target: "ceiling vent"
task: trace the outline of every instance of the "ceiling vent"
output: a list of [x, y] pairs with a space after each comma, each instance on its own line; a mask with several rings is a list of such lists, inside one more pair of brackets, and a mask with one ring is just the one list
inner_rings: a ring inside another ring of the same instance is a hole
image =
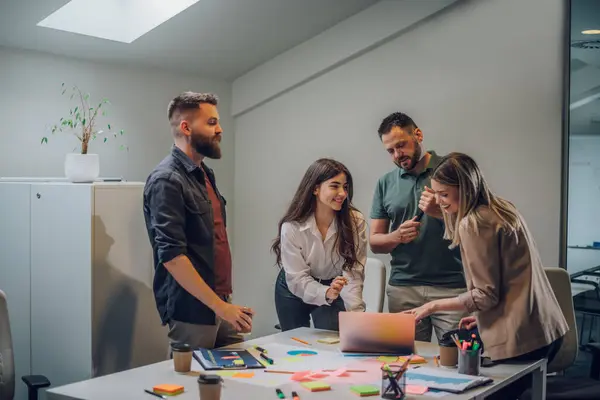
[[584, 49], [600, 49], [600, 40], [582, 40], [578, 41], [574, 41], [571, 43], [571, 47], [575, 48]]

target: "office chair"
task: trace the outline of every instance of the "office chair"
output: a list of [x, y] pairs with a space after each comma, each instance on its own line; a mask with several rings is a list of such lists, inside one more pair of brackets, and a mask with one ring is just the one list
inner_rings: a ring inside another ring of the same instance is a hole
[[[13, 349], [8, 310], [6, 296], [4, 292], [0, 290], [0, 400], [13, 400], [15, 389], [15, 375]], [[22, 377], [23, 382], [28, 386], [28, 400], [37, 400], [38, 396], [38, 389], [50, 386], [49, 380], [44, 375], [28, 375]]]
[[[570, 329], [563, 339], [561, 347], [554, 360], [548, 366], [548, 372], [562, 372], [575, 362], [578, 350], [578, 339], [571, 287], [570, 277], [566, 270], [559, 268], [546, 268], [546, 274]], [[590, 344], [587, 348], [594, 354], [589, 378], [568, 378], [560, 375], [547, 377], [546, 400], [598, 399], [600, 391], [600, 347]], [[532, 392], [528, 389], [520, 398], [520, 400], [529, 400]]]

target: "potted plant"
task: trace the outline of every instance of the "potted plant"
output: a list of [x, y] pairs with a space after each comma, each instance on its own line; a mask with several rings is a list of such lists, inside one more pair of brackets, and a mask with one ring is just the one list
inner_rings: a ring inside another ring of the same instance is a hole
[[[88, 153], [90, 141], [101, 138], [106, 143], [110, 136], [116, 138], [124, 134], [124, 130], [114, 131], [110, 123], [106, 123], [106, 130], [98, 129], [98, 118], [106, 116], [106, 107], [111, 104], [106, 98], [99, 102], [96, 107], [90, 106], [90, 97], [89, 93], [84, 94], [75, 84], [70, 91], [70, 100], [77, 98], [78, 104], [69, 110], [69, 116], [60, 118], [59, 122], [51, 127], [51, 133], [62, 132], [70, 132], [79, 140], [80, 144], [78, 151], [66, 155], [64, 168], [67, 179], [72, 182], [92, 182], [99, 177], [99, 159], [98, 154]], [[44, 136], [41, 140], [41, 144], [48, 143], [48, 137]], [[67, 93], [64, 82], [62, 84], [62, 96]], [[126, 149], [126, 146], [120, 145], [121, 149]]]

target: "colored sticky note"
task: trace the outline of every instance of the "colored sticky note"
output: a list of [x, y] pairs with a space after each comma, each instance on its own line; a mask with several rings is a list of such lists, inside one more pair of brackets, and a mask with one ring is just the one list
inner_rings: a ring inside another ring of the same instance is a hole
[[428, 387], [415, 385], [406, 385], [406, 390], [405, 390], [407, 394], [421, 395], [426, 393], [428, 391]]
[[221, 357], [221, 359], [226, 360], [234, 359], [238, 359], [242, 357], [239, 356], [224, 356], [226, 357]]
[[394, 363], [398, 361], [398, 357], [396, 356], [379, 356], [377, 360], [381, 362], [390, 363]]
[[344, 376], [348, 376], [347, 369], [345, 368], [341, 368], [331, 373], [331, 376], [341, 377]]
[[289, 378], [294, 381], [299, 381], [308, 380], [310, 379], [309, 376], [312, 372], [313, 371], [300, 371], [295, 373]]
[[[410, 364], [420, 364], [427, 363], [426, 359], [421, 356], [415, 355], [411, 358]], [[398, 362], [402, 363], [407, 362], [405, 361], [409, 358], [406, 356], [402, 356], [398, 358]]]
[[304, 361], [303, 357], [299, 356], [295, 356], [291, 357], [284, 358], [281, 360], [288, 362], [297, 362]]
[[184, 391], [184, 387], [180, 385], [170, 384], [161, 384], [153, 387], [153, 391], [158, 394], [165, 395], [174, 395], [182, 393]]
[[222, 377], [231, 377], [238, 373], [238, 371], [230, 371], [225, 370], [221, 371], [217, 371], [213, 373], [217, 375], [218, 375]]
[[340, 342], [340, 339], [337, 337], [332, 337], [328, 338], [318, 339], [317, 342], [325, 344], [335, 344]]
[[365, 396], [372, 396], [379, 395], [379, 391], [380, 392], [378, 387], [373, 385], [356, 385], [350, 387], [350, 390], [362, 397]]
[[319, 371], [315, 371], [310, 374], [309, 377], [312, 379], [318, 379], [327, 377], [330, 374], [324, 372], [320, 370]]
[[302, 382], [301, 385], [305, 388], [309, 390], [314, 392], [317, 391], [326, 391], [331, 389], [330, 385], [327, 383], [318, 381], [315, 381], [311, 382]]
[[253, 378], [254, 376], [254, 372], [239, 372], [232, 376], [234, 378]]

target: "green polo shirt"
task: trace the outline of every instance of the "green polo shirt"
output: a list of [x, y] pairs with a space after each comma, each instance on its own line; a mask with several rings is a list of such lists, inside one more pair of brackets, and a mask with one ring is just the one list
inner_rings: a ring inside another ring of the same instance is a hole
[[[443, 239], [444, 229], [444, 221], [424, 214], [421, 220], [420, 232], [418, 237], [410, 243], [398, 245], [391, 253], [392, 258], [389, 284], [393, 286], [405, 286], [414, 285], [437, 286], [452, 288], [462, 288], [466, 286], [464, 278], [459, 247], [451, 251], [448, 247], [451, 242]], [[418, 203], [425, 186], [431, 187], [431, 174], [442, 158], [430, 150], [431, 159], [425, 170], [419, 176], [411, 175], [401, 168], [397, 168], [380, 178], [375, 189], [370, 218], [375, 219], [386, 219], [391, 221], [390, 231], [396, 230], [403, 222], [414, 217], [418, 210]]]

